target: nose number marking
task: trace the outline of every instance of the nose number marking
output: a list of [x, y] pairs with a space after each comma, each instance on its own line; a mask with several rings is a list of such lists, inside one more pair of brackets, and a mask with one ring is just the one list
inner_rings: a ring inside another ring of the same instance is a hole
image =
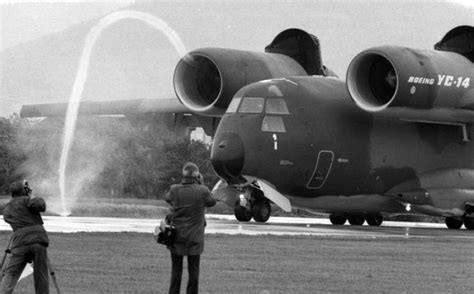
[[272, 138], [273, 136], [274, 150], [278, 150], [278, 139], [276, 134], [273, 134]]

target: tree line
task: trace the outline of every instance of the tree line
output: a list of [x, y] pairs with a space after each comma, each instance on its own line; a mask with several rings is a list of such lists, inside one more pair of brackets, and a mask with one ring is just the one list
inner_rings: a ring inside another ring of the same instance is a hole
[[[162, 125], [156, 117], [147, 117], [132, 120], [122, 117], [103, 117], [91, 116], [79, 118], [66, 168], [66, 189], [70, 193], [78, 193], [85, 196], [123, 198], [162, 198], [171, 184], [179, 182], [183, 163], [190, 161], [196, 163], [200, 168], [206, 185], [211, 189], [218, 179], [213, 172], [209, 160], [211, 147], [206, 143], [179, 136]], [[13, 116], [8, 119], [0, 118], [0, 194], [9, 194], [9, 184], [16, 180], [27, 179], [38, 194], [46, 196], [53, 196], [59, 192], [59, 162], [62, 143], [64, 118], [49, 118], [42, 120], [21, 119], [17, 116]]]

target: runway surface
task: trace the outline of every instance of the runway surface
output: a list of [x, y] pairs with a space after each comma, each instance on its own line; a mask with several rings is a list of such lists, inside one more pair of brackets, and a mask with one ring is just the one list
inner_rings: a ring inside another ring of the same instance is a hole
[[[360, 238], [429, 238], [474, 239], [474, 230], [451, 230], [446, 228], [445, 224], [402, 222], [394, 222], [386, 221], [379, 227], [345, 225], [341, 226], [331, 225], [328, 219], [316, 218], [271, 217], [267, 223], [257, 223], [253, 222], [241, 223], [237, 221], [230, 215], [207, 215], [207, 221], [206, 234], [232, 234], [259, 235], [263, 234], [278, 235], [307, 235], [337, 237]], [[43, 216], [45, 228], [50, 232], [74, 233], [79, 232], [130, 232], [153, 233], [160, 220], [156, 219], [117, 218], [97, 217], [67, 217]], [[10, 226], [2, 221], [0, 225], [0, 231], [11, 231]]]

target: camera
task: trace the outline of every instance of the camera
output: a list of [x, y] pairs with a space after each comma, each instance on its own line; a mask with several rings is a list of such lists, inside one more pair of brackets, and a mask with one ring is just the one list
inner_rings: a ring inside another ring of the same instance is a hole
[[23, 183], [24, 189], [24, 193], [26, 196], [30, 196], [33, 190], [32, 189], [29, 185], [28, 181], [26, 180], [25, 179]]

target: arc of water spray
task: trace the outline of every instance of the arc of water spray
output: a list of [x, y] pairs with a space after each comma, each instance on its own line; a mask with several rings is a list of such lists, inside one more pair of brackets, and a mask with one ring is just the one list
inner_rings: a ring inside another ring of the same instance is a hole
[[59, 184], [62, 210], [61, 215], [66, 216], [70, 214], [66, 204], [66, 173], [67, 161], [71, 145], [74, 135], [78, 112], [84, 86], [87, 76], [89, 64], [92, 48], [104, 29], [116, 22], [125, 19], [136, 19], [144, 22], [165, 34], [168, 38], [179, 54], [181, 58], [185, 57], [187, 52], [178, 34], [165, 22], [159, 18], [150, 14], [142, 12], [130, 10], [125, 10], [112, 13], [102, 18], [89, 32], [86, 37], [84, 46], [70, 97], [65, 120], [62, 151], [60, 159], [59, 176]]

